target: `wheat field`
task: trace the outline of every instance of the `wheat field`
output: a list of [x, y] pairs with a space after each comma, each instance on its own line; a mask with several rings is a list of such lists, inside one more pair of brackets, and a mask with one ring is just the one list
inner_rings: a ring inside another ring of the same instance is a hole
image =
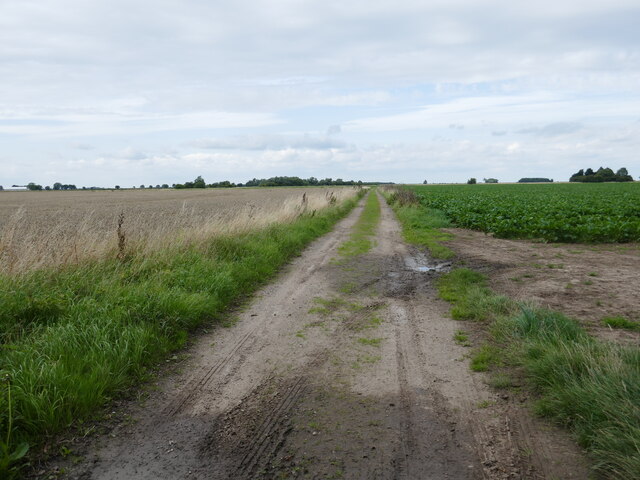
[[358, 189], [351, 187], [202, 189], [176, 190], [99, 190], [24, 192], [0, 192], [0, 273], [17, 274], [45, 267], [60, 266], [125, 254], [146, 252], [168, 247], [197, 243], [217, 235], [237, 234], [292, 220], [355, 196]]

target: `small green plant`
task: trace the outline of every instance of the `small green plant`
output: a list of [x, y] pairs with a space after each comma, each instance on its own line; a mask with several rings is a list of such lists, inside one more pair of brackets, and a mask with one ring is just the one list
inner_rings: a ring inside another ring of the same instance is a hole
[[498, 372], [491, 376], [489, 380], [489, 385], [497, 389], [505, 389], [509, 388], [513, 386], [513, 382], [512, 378], [508, 375], [502, 372]]
[[489, 344], [485, 344], [472, 355], [470, 367], [472, 371], [479, 372], [488, 371], [491, 366], [500, 364], [500, 355], [497, 348]]
[[357, 288], [357, 283], [353, 282], [345, 282], [340, 286], [339, 291], [342, 293], [346, 294], [350, 294], [354, 292]]
[[600, 321], [605, 325], [617, 329], [625, 329], [635, 331], [640, 331], [640, 322], [630, 320], [622, 316], [613, 316], [611, 317], [605, 317]]
[[363, 338], [358, 338], [357, 342], [363, 345], [378, 347], [381, 345], [382, 339], [383, 338], [367, 338], [361, 337]]
[[463, 331], [461, 330], [457, 330], [454, 334], [453, 338], [456, 344], [466, 347], [470, 346], [470, 343], [468, 339], [468, 335]]

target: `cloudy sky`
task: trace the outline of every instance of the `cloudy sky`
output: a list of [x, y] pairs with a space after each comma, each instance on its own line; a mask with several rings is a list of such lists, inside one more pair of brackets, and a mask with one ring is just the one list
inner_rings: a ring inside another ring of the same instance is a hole
[[0, 184], [35, 182], [45, 185], [55, 182], [102, 186], [176, 183], [203, 175], [208, 182], [229, 179], [238, 183], [254, 177], [289, 175], [403, 182], [452, 182], [492, 176], [507, 182], [531, 175], [566, 180], [570, 174], [584, 167], [626, 167], [636, 179], [640, 174], [640, 8], [639, 0], [349, 0], [155, 0], [0, 0]]

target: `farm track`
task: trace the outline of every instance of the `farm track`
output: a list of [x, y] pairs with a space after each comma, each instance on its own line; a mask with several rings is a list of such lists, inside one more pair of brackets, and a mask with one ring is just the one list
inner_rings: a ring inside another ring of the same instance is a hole
[[133, 422], [124, 423], [87, 445], [83, 463], [67, 468], [69, 478], [96, 479], [236, 479], [265, 478], [432, 479], [587, 478], [581, 456], [563, 434], [531, 418], [522, 405], [505, 395], [496, 395], [485, 386], [482, 376], [470, 373], [465, 348], [455, 344], [451, 338], [460, 325], [447, 317], [448, 305], [437, 299], [433, 284], [435, 274], [418, 270], [430, 259], [403, 242], [395, 216], [382, 200], [382, 215], [374, 248], [366, 254], [337, 262], [337, 249], [347, 238], [363, 207], [359, 207], [330, 233], [313, 244], [240, 312], [235, 325], [200, 336], [189, 350], [181, 372], [163, 379], [144, 405], [128, 406]]

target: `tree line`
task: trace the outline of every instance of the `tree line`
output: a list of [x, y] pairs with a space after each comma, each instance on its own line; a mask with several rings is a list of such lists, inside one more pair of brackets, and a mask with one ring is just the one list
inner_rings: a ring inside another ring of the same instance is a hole
[[202, 176], [198, 176], [194, 181], [187, 182], [180, 184], [173, 184], [173, 188], [179, 189], [192, 188], [223, 188], [246, 187], [266, 187], [289, 186], [339, 186], [360, 185], [379, 184], [379, 182], [365, 182], [359, 181], [327, 178], [323, 179], [318, 179], [314, 177], [310, 177], [305, 179], [295, 176], [279, 176], [260, 179], [254, 178], [244, 183], [235, 183], [228, 181], [224, 181], [207, 184]]
[[599, 182], [626, 182], [633, 181], [632, 177], [628, 172], [626, 168], [619, 168], [615, 174], [611, 168], [606, 168], [600, 167], [595, 173], [590, 167], [585, 170], [581, 169], [570, 177], [570, 182], [582, 182], [586, 183]]

